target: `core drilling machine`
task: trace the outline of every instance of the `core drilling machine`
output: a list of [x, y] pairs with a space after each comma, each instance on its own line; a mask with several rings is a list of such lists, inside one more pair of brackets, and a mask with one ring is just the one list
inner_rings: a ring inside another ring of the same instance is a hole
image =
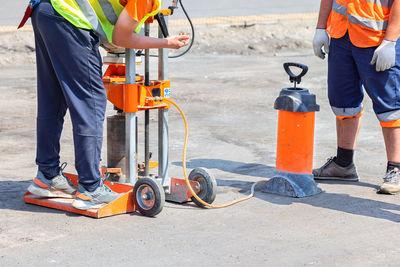
[[[170, 177], [168, 173], [168, 144], [169, 140], [168, 113], [171, 104], [176, 105], [170, 100], [171, 94], [171, 84], [168, 78], [168, 49], [158, 49], [158, 80], [150, 80], [150, 52], [147, 48], [144, 53], [130, 49], [111, 49], [107, 47], [108, 52], [102, 63], [108, 66], [103, 76], [103, 80], [108, 100], [114, 105], [115, 115], [107, 117], [107, 166], [101, 169], [104, 181], [114, 192], [123, 193], [121, 197], [102, 207], [85, 211], [76, 209], [71, 206], [72, 199], [42, 198], [26, 193], [24, 197], [24, 202], [68, 211], [98, 218], [112, 215], [137, 211], [146, 216], [155, 216], [161, 211], [166, 200], [181, 203], [192, 200], [200, 207], [213, 202], [216, 196], [216, 179], [203, 168], [193, 169], [186, 180]], [[158, 20], [158, 36], [162, 38], [168, 36], [168, 16], [172, 15], [178, 6], [178, 1], [191, 26], [192, 32], [192, 40], [190, 45], [181, 55], [185, 54], [192, 46], [194, 39], [194, 27], [181, 1], [182, 0], [174, 0], [169, 8], [161, 11], [155, 16], [146, 21], [144, 31], [145, 36], [150, 36], [150, 26], [154, 20]], [[158, 162], [150, 161], [151, 155], [149, 148], [150, 140], [150, 110], [158, 110]], [[144, 162], [138, 165], [138, 112], [144, 112]], [[144, 75], [139, 75], [136, 67], [142, 64], [141, 59], [144, 54]], [[77, 175], [65, 173], [71, 182], [77, 185]], [[151, 174], [150, 169], [158, 167], [158, 174]]]

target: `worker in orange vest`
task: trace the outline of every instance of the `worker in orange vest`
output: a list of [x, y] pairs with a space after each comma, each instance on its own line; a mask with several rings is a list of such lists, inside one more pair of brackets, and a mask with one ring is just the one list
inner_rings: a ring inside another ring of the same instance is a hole
[[400, 43], [398, 39], [400, 35], [400, 1], [392, 0], [321, 0], [319, 16], [313, 43], [314, 53], [323, 60], [328, 53], [328, 96], [331, 107], [336, 116], [337, 134], [337, 155], [331, 158], [320, 168], [313, 170], [314, 177], [318, 180], [331, 180], [358, 181], [358, 176], [353, 160], [354, 151], [360, 127], [363, 110], [362, 102], [365, 89], [373, 103], [373, 108], [382, 128], [387, 157], [387, 167], [379, 193], [394, 194], [400, 192]]
[[[110, 202], [120, 196], [111, 190], [102, 182], [99, 170], [103, 133], [103, 125], [106, 109], [107, 97], [102, 80], [102, 62], [99, 50], [99, 45], [113, 48], [117, 46], [140, 49], [157, 48], [168, 48], [177, 49], [188, 45], [190, 37], [185, 34], [163, 38], [147, 37], [139, 34], [140, 28], [147, 18], [159, 12], [161, 7], [161, 0], [109, 0], [101, 1], [79, 0], [31, 0], [20, 26], [31, 16], [35, 36], [37, 67], [37, 91], [38, 99], [36, 164], [38, 165], [38, 173], [27, 190], [33, 194], [44, 197], [62, 197], [75, 198], [71, 206], [85, 210]], [[75, 167], [78, 173], [79, 187], [75, 188], [63, 174], [63, 168], [60, 164], [60, 140], [65, 114], [69, 110], [73, 127], [75, 158]]]

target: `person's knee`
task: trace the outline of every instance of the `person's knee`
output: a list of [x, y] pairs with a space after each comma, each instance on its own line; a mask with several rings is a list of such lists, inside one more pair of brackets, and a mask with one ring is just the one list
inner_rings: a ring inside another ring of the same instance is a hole
[[359, 107], [353, 108], [345, 108], [331, 107], [334, 114], [335, 114], [336, 118], [340, 120], [344, 120], [354, 118], [358, 118], [362, 116], [364, 112], [364, 111], [361, 105]]

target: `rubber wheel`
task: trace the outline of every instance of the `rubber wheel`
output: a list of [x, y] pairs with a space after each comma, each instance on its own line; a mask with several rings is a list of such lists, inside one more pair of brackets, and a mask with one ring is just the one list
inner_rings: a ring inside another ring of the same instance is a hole
[[[217, 191], [217, 185], [216, 180], [210, 173], [209, 174], [205, 168], [194, 168], [190, 173], [188, 178], [193, 181], [197, 181], [200, 185], [200, 190], [198, 194], [197, 192], [198, 197], [205, 202], [210, 204], [215, 200]], [[191, 199], [197, 206], [201, 207], [205, 207], [206, 206], [202, 204], [193, 196], [192, 195]]]
[[139, 178], [134, 187], [133, 192], [133, 200], [136, 208], [143, 216], [153, 217], [161, 212], [165, 203], [165, 194], [163, 189], [161, 185], [155, 180], [150, 178], [145, 177], [143, 178]]

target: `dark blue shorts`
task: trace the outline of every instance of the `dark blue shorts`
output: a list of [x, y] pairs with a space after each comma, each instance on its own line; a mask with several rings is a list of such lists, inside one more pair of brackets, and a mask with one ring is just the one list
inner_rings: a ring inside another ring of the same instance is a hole
[[400, 126], [400, 42], [398, 41], [396, 47], [396, 65], [388, 70], [381, 72], [377, 72], [374, 65], [369, 65], [376, 47], [366, 48], [360, 48], [353, 45], [350, 41], [348, 34], [339, 39], [331, 38], [330, 47], [330, 51], [328, 59], [328, 95], [331, 107], [336, 116], [340, 119], [350, 118], [360, 116], [363, 110], [362, 105], [364, 94], [363, 87], [373, 102], [373, 108], [382, 126], [387, 127], [396, 127]]

